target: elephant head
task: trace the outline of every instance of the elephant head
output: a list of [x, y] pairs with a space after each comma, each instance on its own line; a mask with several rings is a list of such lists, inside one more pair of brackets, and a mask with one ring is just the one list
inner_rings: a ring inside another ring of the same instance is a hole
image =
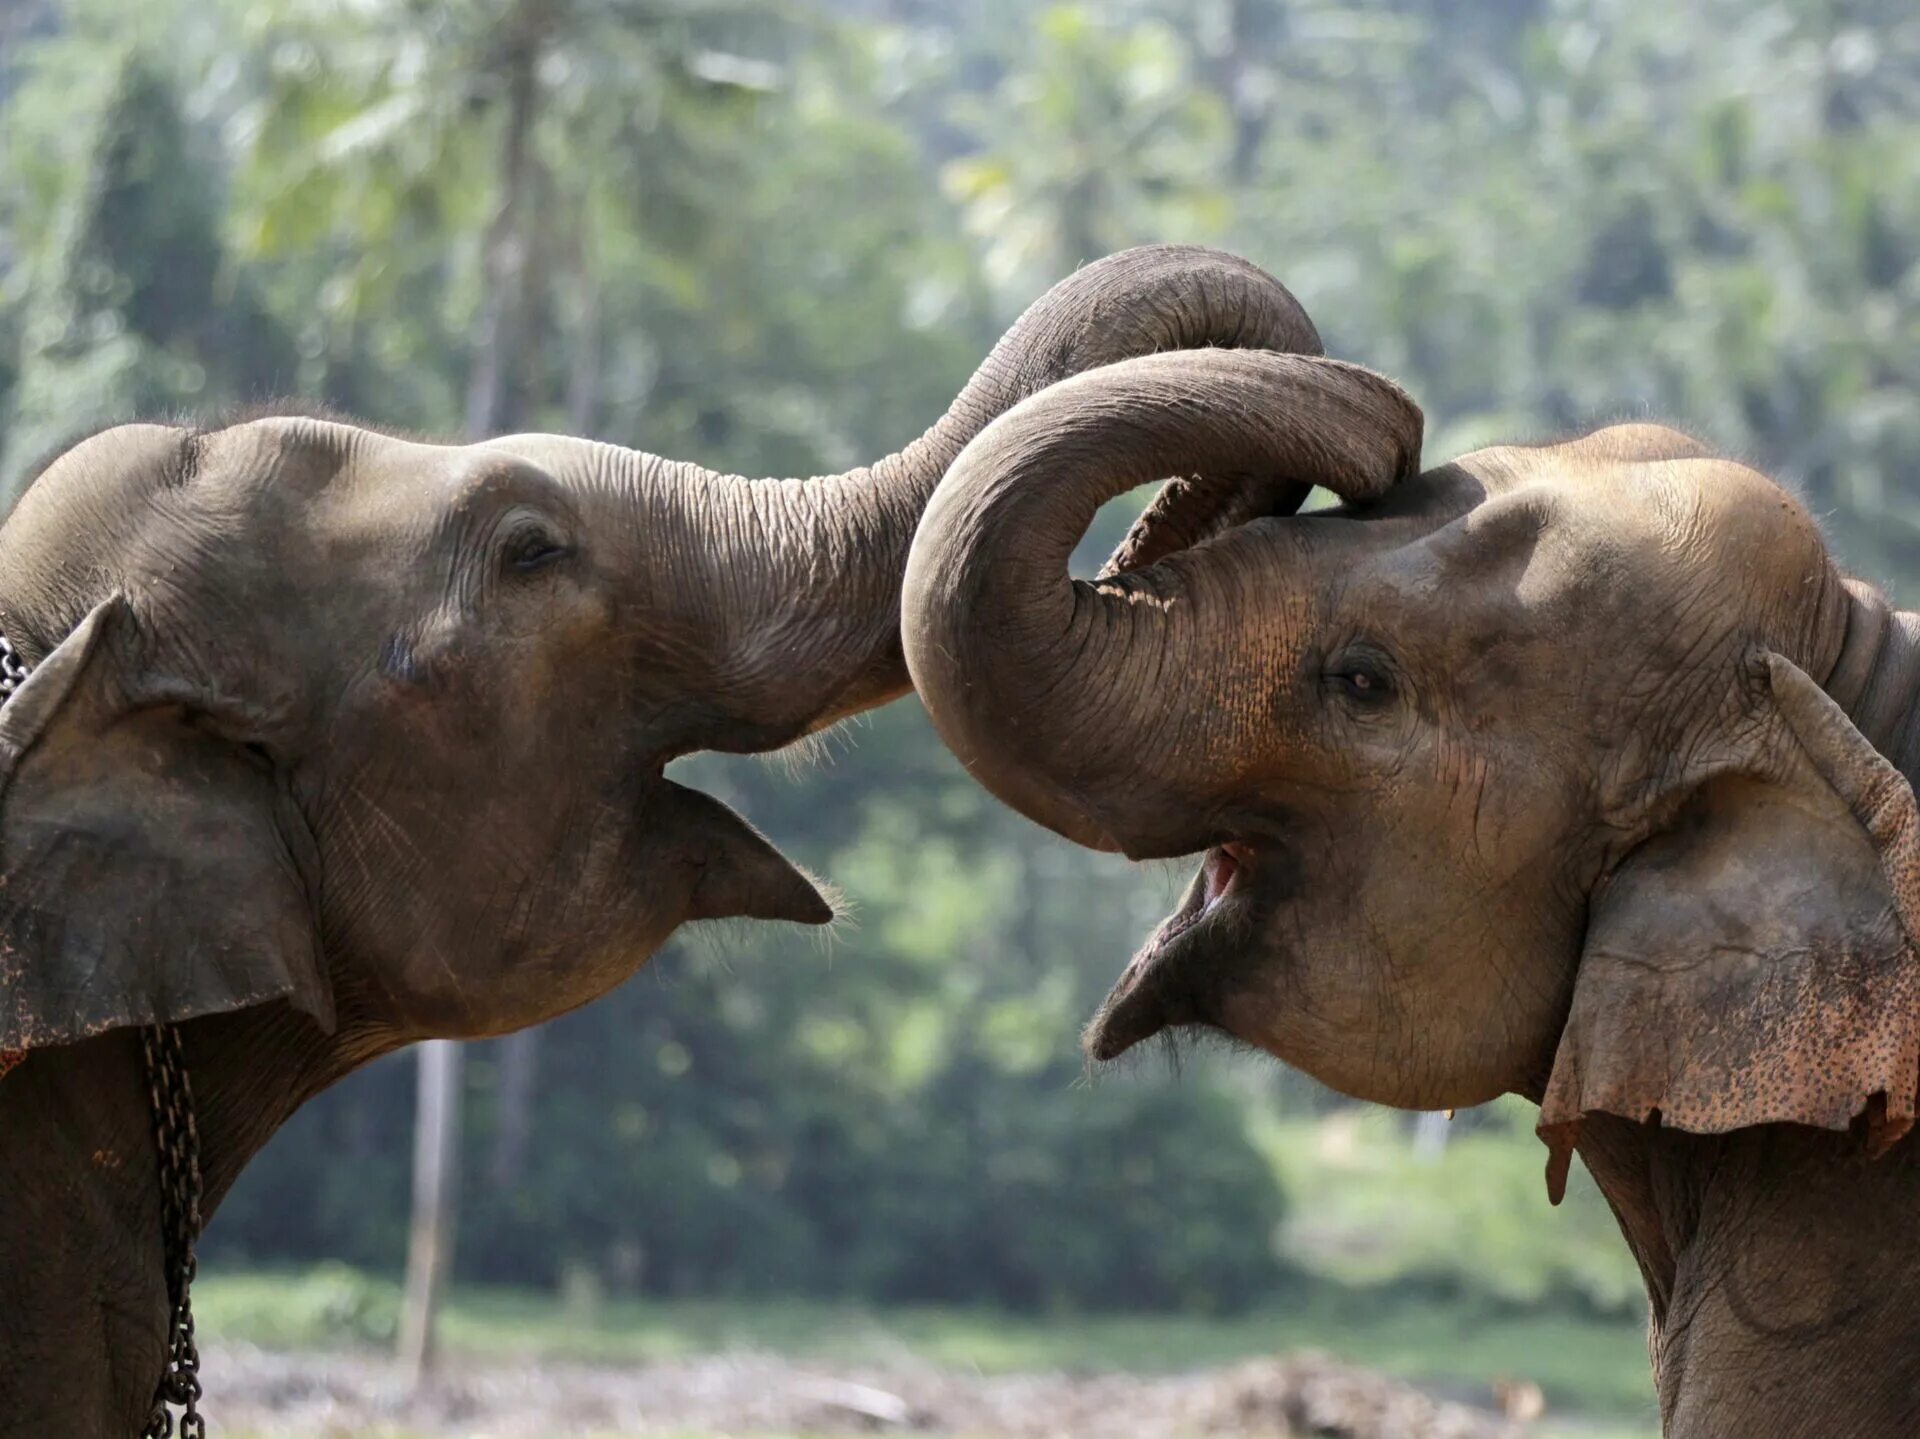
[[[1511, 1090], [1540, 1100], [1558, 1187], [1582, 1116], [1602, 1112], [1711, 1134], [1780, 1121], [1844, 1130], [1861, 1116], [1882, 1145], [1912, 1122], [1920, 1044], [1920, 993], [1912, 941], [1920, 915], [1920, 832], [1908, 783], [1848, 715], [1891, 747], [1916, 676], [1882, 655], [1906, 631], [1873, 593], [1844, 583], [1804, 508], [1764, 476], [1657, 425], [1618, 425], [1563, 444], [1485, 449], [1420, 474], [1421, 413], [1385, 379], [1324, 358], [1205, 353], [1141, 358], [1062, 383], [997, 420], [960, 456], [928, 508], [906, 571], [903, 626], [912, 677], [942, 736], [983, 784], [1020, 811], [1079, 843], [1140, 858], [1206, 852], [1185, 898], [1134, 959], [1088, 1032], [1090, 1055], [1106, 1060], [1168, 1027], [1206, 1026], [1262, 1048], [1352, 1095], [1416, 1109], [1472, 1105]], [[1109, 572], [1091, 583], [1069, 579], [1066, 556], [1102, 501], [1165, 474], [1196, 475], [1165, 494]], [[1323, 511], [1258, 515], [1312, 484], [1344, 501]]]
[[1311, 325], [1283, 287], [1247, 263], [1212, 251], [1167, 247], [1128, 252], [1082, 270], [1037, 302], [1002, 340], [943, 419], [916, 442], [870, 468], [808, 481], [742, 479], [587, 440], [525, 434], [463, 446], [428, 445], [322, 419], [268, 418], [217, 428], [123, 425], [78, 443], [43, 470], [0, 532], [0, 627], [35, 670], [0, 716], [0, 1051], [60, 1043], [120, 1026], [212, 1014], [285, 997], [329, 1025], [347, 1013], [391, 1039], [498, 1034], [582, 1004], [629, 974], [683, 921], [738, 915], [821, 924], [831, 909], [811, 883], [723, 805], [662, 777], [667, 762], [693, 750], [764, 751], [904, 692], [897, 591], [914, 523], [944, 468], [973, 434], [1012, 403], [1067, 375], [1128, 356], [1203, 344], [1317, 348]]

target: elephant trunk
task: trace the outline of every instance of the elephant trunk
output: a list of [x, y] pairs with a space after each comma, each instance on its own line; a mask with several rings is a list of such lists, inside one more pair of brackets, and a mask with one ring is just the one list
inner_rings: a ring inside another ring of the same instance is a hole
[[1078, 271], [1035, 302], [1003, 337], [940, 421], [905, 449], [866, 468], [810, 480], [752, 480], [626, 451], [654, 522], [679, 539], [667, 544], [669, 575], [655, 602], [697, 612], [718, 668], [709, 678], [721, 709], [702, 747], [748, 750], [769, 748], [905, 693], [909, 680], [899, 638], [899, 586], [920, 514], [948, 466], [990, 420], [1066, 377], [1125, 359], [1172, 350], [1223, 347], [1319, 353], [1321, 343], [1307, 315], [1283, 285], [1249, 262], [1213, 249], [1163, 245], [1122, 252]]
[[1352, 365], [1305, 355], [1202, 352], [1139, 358], [1061, 383], [996, 420], [956, 461], [928, 507], [911, 551], [903, 592], [903, 641], [912, 679], [943, 738], [979, 781], [1015, 808], [1076, 842], [1141, 858], [1187, 852], [1211, 842], [1237, 770], [1285, 741], [1286, 715], [1276, 709], [1272, 677], [1296, 672], [1308, 626], [1275, 612], [1306, 601], [1301, 586], [1282, 583], [1300, 539], [1284, 522], [1264, 523], [1173, 554], [1165, 537], [1197, 534], [1178, 493], [1123, 550], [1123, 559], [1166, 555], [1144, 569], [1087, 583], [1069, 578], [1068, 555], [1105, 500], [1164, 475], [1190, 475], [1187, 492], [1281, 493], [1289, 513], [1313, 484], [1355, 501], [1377, 498], [1417, 470], [1423, 417], [1392, 383]]

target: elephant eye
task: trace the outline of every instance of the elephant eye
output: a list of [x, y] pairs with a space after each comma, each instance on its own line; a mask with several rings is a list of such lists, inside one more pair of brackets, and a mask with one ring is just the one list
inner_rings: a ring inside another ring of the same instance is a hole
[[1348, 654], [1340, 657], [1327, 671], [1328, 680], [1335, 689], [1346, 698], [1358, 704], [1371, 707], [1382, 704], [1392, 697], [1394, 690], [1392, 679], [1387, 667], [1368, 656]]
[[573, 550], [550, 531], [540, 526], [527, 526], [509, 538], [503, 550], [503, 566], [510, 571], [525, 574], [543, 569], [569, 556]]

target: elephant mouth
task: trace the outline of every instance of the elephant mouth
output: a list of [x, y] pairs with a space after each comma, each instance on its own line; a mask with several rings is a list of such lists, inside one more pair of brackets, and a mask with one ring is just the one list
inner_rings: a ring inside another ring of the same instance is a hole
[[1199, 545], [1237, 527], [1262, 518], [1295, 515], [1313, 487], [1276, 474], [1244, 475], [1177, 476], [1169, 478], [1111, 555], [1101, 573], [1101, 578], [1144, 568], [1173, 553]]
[[1089, 1026], [1084, 1041], [1088, 1056], [1098, 1062], [1110, 1061], [1166, 1030], [1184, 1027], [1218, 1027], [1214, 1017], [1219, 997], [1238, 967], [1231, 957], [1244, 951], [1255, 900], [1255, 879], [1266, 858], [1262, 850], [1244, 841], [1229, 841], [1209, 850], [1178, 907], [1160, 925], [1131, 961]]

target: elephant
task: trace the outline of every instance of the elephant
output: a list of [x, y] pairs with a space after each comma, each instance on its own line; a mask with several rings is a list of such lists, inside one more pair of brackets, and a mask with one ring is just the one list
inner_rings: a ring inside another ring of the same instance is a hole
[[663, 775], [668, 761], [693, 751], [766, 752], [906, 692], [897, 598], [914, 522], [946, 465], [988, 420], [1060, 378], [1125, 357], [1195, 346], [1290, 346], [1311, 327], [1286, 289], [1244, 260], [1194, 247], [1154, 247], [1108, 257], [1056, 285], [1007, 332], [942, 419], [906, 449], [870, 467], [808, 481], [744, 479], [590, 440], [528, 433], [460, 446], [421, 443], [326, 418], [278, 415], [213, 426], [128, 423], [85, 438], [43, 468], [0, 530], [0, 630], [30, 672], [0, 710], [0, 1063], [0, 1301], [0, 1434], [130, 1435], [146, 1417], [166, 1352], [169, 1302], [142, 1039], [149, 1026], [177, 1035], [197, 1118], [206, 1213], [296, 1107], [359, 1066], [416, 1040], [501, 1035], [586, 1003], [632, 974], [682, 922], [735, 916], [821, 925], [833, 914], [818, 888], [736, 813]]
[[[1423, 469], [1421, 410], [1386, 377], [1318, 355], [1213, 351], [1137, 358], [1064, 381], [996, 419], [961, 453], [923, 514], [904, 579], [902, 626], [909, 672], [943, 739], [981, 784], [1024, 815], [1079, 844], [1140, 860], [1202, 855], [1186, 894], [1135, 955], [1086, 1032], [1090, 1061], [1107, 1062], [1156, 1035], [1198, 1034], [1256, 1048], [1356, 1098], [1422, 1111], [1471, 1106], [1511, 1092], [1536, 1102], [1554, 1203], [1577, 1153], [1602, 1191], [1646, 1281], [1655, 1390], [1668, 1436], [1908, 1436], [1920, 1432], [1920, 1145], [1908, 1138], [1920, 1076], [1920, 834], [1911, 782], [1920, 770], [1920, 618], [1839, 569], [1807, 509], [1776, 481], [1665, 425], [1628, 422], [1555, 442], [1487, 447]], [[1099, 577], [1071, 580], [1067, 556], [1103, 501], [1174, 475]], [[1301, 510], [1313, 485], [1335, 503]]]

